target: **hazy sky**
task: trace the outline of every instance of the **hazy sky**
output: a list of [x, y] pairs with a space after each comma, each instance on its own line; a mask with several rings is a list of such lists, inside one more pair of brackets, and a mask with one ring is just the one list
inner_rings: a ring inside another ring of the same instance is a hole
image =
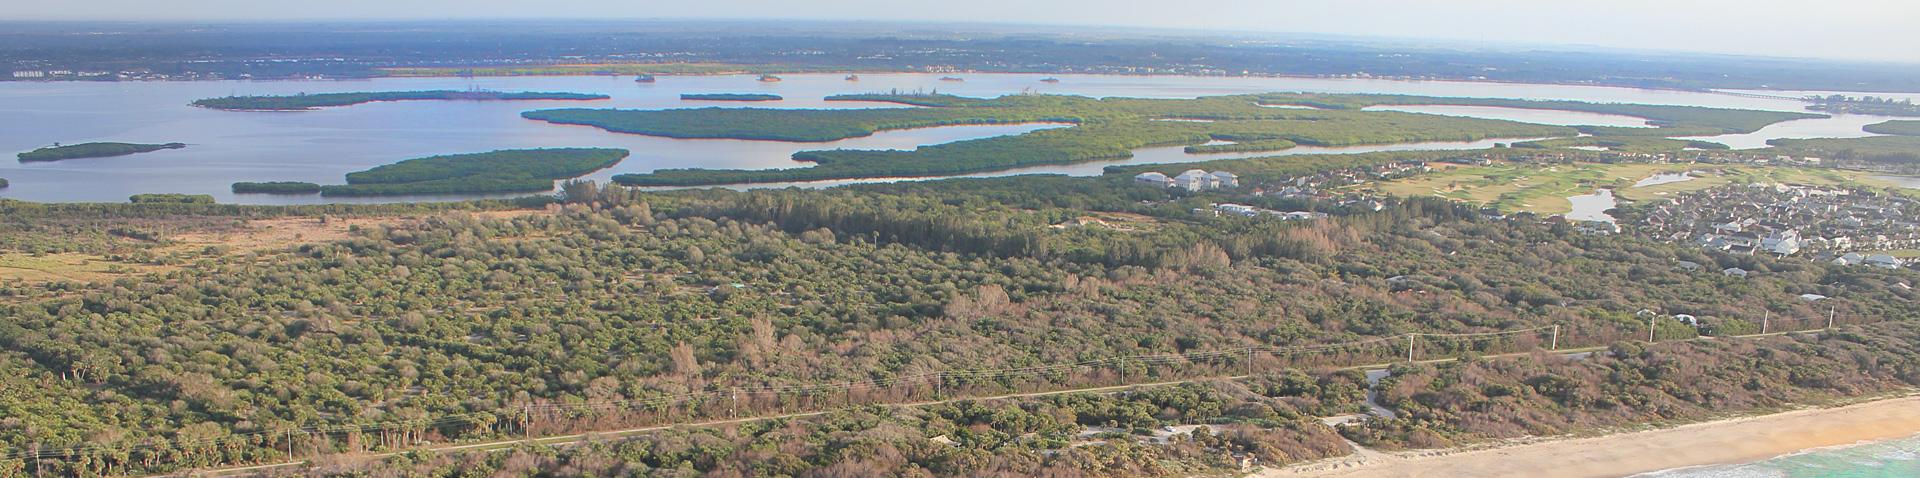
[[776, 18], [994, 22], [1132, 26], [1337, 34], [1541, 44], [1576, 44], [1626, 48], [1920, 62], [1920, 35], [1912, 32], [1920, 14], [1920, 0], [1584, 0], [899, 0], [273, 0], [0, 0], [0, 19], [227, 20], [533, 18]]

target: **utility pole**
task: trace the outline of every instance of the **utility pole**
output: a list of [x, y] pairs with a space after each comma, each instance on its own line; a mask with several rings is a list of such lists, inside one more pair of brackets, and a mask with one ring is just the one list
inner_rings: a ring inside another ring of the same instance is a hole
[[292, 429], [290, 428], [286, 430], [284, 435], [286, 443], [288, 459], [290, 461], [294, 461], [294, 446], [292, 436]]
[[1649, 317], [1649, 343], [1657, 343], [1655, 333], [1655, 323], [1656, 317], [1651, 315]]
[[1765, 334], [1768, 333], [1770, 318], [1770, 311], [1769, 309], [1763, 317], [1763, 322], [1762, 327], [1761, 334]]
[[1827, 329], [1831, 330], [1834, 326], [1835, 320], [1835, 314], [1838, 306], [1830, 306], [1829, 320], [1827, 325]]
[[738, 411], [739, 395], [738, 388], [736, 387], [730, 389], [731, 402], [729, 412], [730, 416], [738, 416]]
[[1250, 376], [1253, 375], [1253, 362], [1254, 348], [1250, 346], [1246, 350], [1245, 360], [1243, 364], [1244, 371], [1244, 375]]
[[1557, 350], [1558, 334], [1559, 336], [1560, 326], [1556, 323], [1552, 328], [1552, 333], [1550, 345], [1550, 350]]
[[1409, 342], [1408, 351], [1408, 362], [1412, 364], [1415, 360], [1415, 349], [1416, 345], [1415, 340], [1418, 334], [1410, 333], [1408, 335]]

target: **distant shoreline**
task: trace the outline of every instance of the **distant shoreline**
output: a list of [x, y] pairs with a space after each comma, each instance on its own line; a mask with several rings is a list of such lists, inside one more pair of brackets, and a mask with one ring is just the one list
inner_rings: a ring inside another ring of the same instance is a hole
[[1319, 477], [1431, 477], [1454, 476], [1497, 477], [1619, 477], [1701, 466], [1750, 463], [1805, 451], [1920, 436], [1920, 396], [1904, 395], [1829, 408], [1809, 408], [1772, 414], [1740, 417], [1644, 431], [1631, 431], [1595, 437], [1551, 438], [1500, 445], [1449, 450], [1420, 450], [1404, 452], [1369, 452], [1263, 471], [1252, 476], [1263, 478]]
[[[1730, 91], [1796, 92], [1802, 90], [1781, 90], [1765, 88], [1664, 88], [1588, 82], [1539, 82], [1508, 80], [1452, 78], [1360, 77], [1277, 74], [1213, 75], [1136, 73], [973, 71], [950, 73], [884, 69], [861, 69], [788, 71], [775, 68], [766, 68], [742, 64], [738, 70], [695, 72], [651, 73], [660, 77], [699, 77], [757, 75], [764, 71], [785, 75], [833, 75], [850, 74], [873, 75], [901, 74], [938, 75], [1032, 75], [1134, 77], [1292, 79], [1345, 80], [1373, 80], [1411, 82], [1437, 82], [1518, 85], [1599, 87], [1634, 90], [1726, 94]], [[170, 80], [124, 80], [128, 82], [207, 82], [230, 81], [270, 82], [325, 81], [362, 81], [398, 78], [505, 78], [528, 77], [605, 77], [634, 76], [628, 73], [612, 74], [571, 73], [481, 74], [469, 75], [449, 74], [389, 74], [374, 76], [348, 76], [317, 78], [238, 78]], [[0, 82], [41, 83], [70, 82], [119, 82], [107, 80], [55, 79], [21, 80], [0, 78]], [[1920, 91], [1849, 90], [1844, 93], [1883, 94], [1909, 94], [1920, 95]], [[408, 67], [394, 67], [390, 69], [403, 69]], [[553, 66], [578, 66], [562, 64]]]

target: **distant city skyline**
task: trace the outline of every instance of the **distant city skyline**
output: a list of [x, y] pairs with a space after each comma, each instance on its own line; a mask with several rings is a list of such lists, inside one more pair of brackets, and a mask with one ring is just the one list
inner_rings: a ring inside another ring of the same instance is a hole
[[1776, 0], [1619, 0], [1595, 3], [1495, 0], [1193, 0], [1181, 2], [1138, 0], [973, 0], [964, 2], [911, 0], [844, 0], [822, 1], [710, 0], [699, 2], [644, 2], [597, 0], [553, 3], [494, 0], [336, 0], [324, 2], [291, 2], [283, 0], [191, 0], [183, 2], [154, 2], [147, 0], [72, 0], [61, 2], [19, 2], [0, 15], [3, 20], [232, 21], [532, 19], [790, 19], [1045, 24], [1340, 35], [1562, 47], [1571, 46], [1920, 63], [1920, 49], [1912, 48], [1911, 21], [1920, 18], [1920, 2], [1896, 0], [1833, 0], [1814, 5]]

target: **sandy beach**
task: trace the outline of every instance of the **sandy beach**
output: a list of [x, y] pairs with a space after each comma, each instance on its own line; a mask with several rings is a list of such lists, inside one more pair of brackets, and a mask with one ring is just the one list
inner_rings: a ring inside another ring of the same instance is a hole
[[1616, 477], [1689, 466], [1751, 462], [1808, 449], [1901, 438], [1920, 434], [1920, 397], [1909, 396], [1831, 408], [1800, 410], [1783, 413], [1685, 425], [1677, 427], [1588, 438], [1550, 440], [1463, 451], [1438, 450], [1391, 453], [1364, 451], [1355, 455], [1260, 472], [1254, 476], [1265, 478], [1290, 477]]

